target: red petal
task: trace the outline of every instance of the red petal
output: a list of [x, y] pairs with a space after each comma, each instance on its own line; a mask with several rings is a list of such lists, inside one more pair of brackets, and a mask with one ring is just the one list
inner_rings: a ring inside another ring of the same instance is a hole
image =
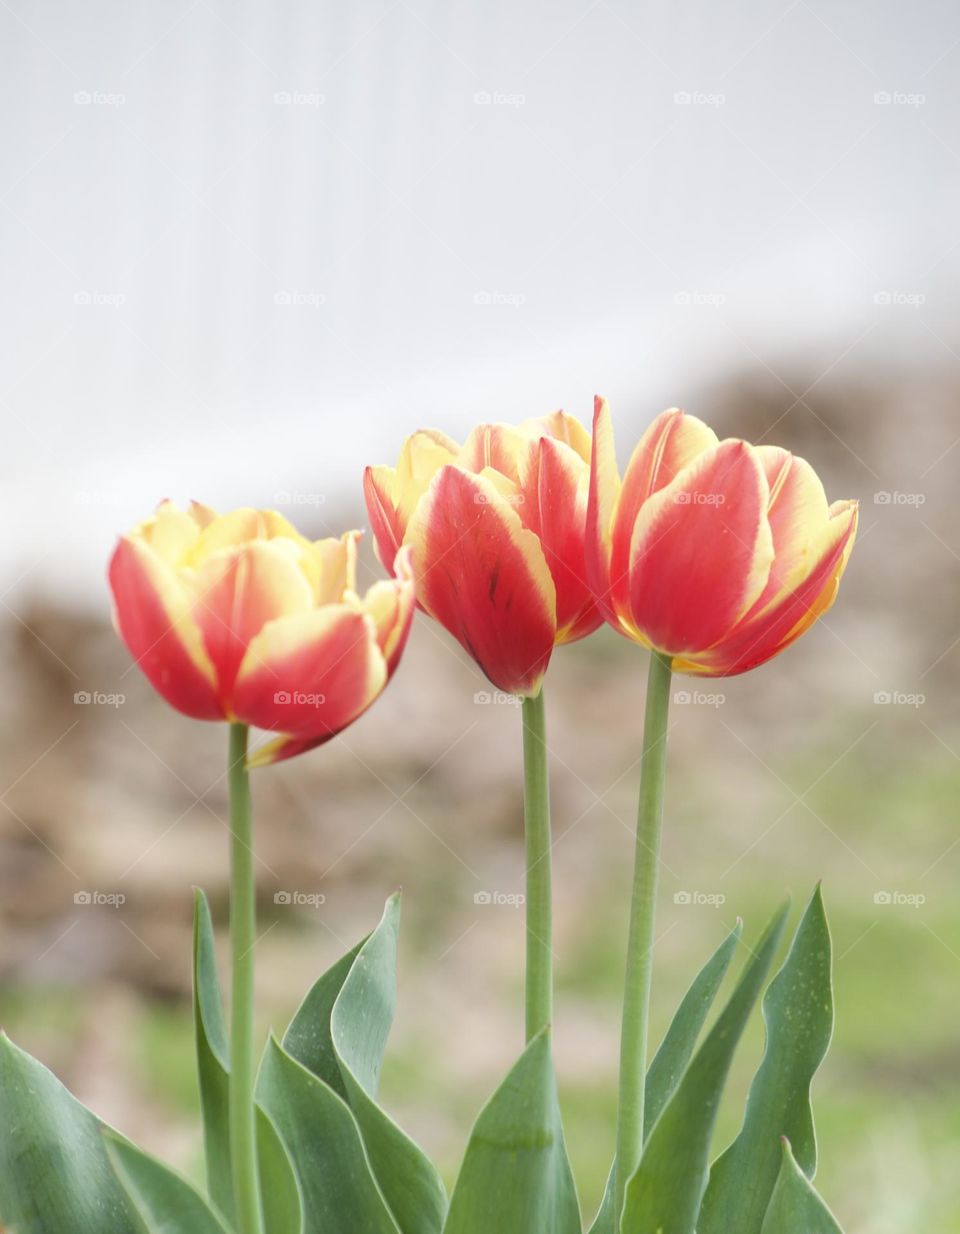
[[744, 442], [727, 441], [699, 456], [668, 485], [644, 502], [634, 528], [630, 560], [630, 619], [656, 649], [673, 654], [703, 651], [723, 638], [756, 600], [766, 584], [774, 552], [767, 518], [768, 490], [765, 476], [753, 449]]
[[272, 621], [253, 639], [236, 679], [232, 706], [238, 719], [250, 725], [318, 742], [329, 739], [357, 718], [380, 693], [387, 679], [386, 664], [376, 640], [373, 620], [347, 605], [330, 605]]
[[551, 655], [556, 633], [556, 590], [537, 537], [523, 528], [517, 512], [489, 479], [448, 466], [442, 468], [417, 508], [407, 530], [407, 541], [412, 547], [418, 602], [464, 646], [495, 685], [507, 692], [532, 694], [537, 691]]
[[174, 572], [144, 542], [122, 538], [110, 562], [109, 579], [115, 605], [115, 621], [121, 638], [154, 688], [174, 707], [193, 718], [208, 720], [224, 719], [225, 712], [216, 692], [213, 669], [203, 647], [199, 631], [189, 616], [187, 596]]

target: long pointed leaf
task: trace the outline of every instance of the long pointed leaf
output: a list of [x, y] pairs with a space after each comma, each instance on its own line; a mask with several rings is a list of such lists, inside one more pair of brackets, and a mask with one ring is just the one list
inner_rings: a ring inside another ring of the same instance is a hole
[[264, 1053], [257, 1085], [257, 1100], [270, 1117], [291, 1157], [303, 1196], [305, 1234], [399, 1234], [399, 1229], [376, 1182], [353, 1113], [341, 1097], [283, 1050], [276, 1038], [271, 1038]]
[[758, 996], [780, 939], [788, 907], [785, 903], [766, 930], [721, 1015], [692, 1060], [675, 1091], [652, 1130], [638, 1168], [628, 1183], [621, 1223], [622, 1234], [693, 1234], [703, 1192], [707, 1181], [709, 1149], [719, 1103], [736, 1047]]
[[146, 1234], [228, 1234], [227, 1228], [202, 1197], [188, 1182], [153, 1158], [142, 1152], [126, 1140], [108, 1133], [104, 1137], [108, 1156], [136, 1211]]
[[[682, 1000], [647, 1072], [645, 1094], [645, 1139], [675, 1089], [694, 1051], [698, 1037], [731, 961], [742, 931], [740, 920], [698, 973]], [[589, 1234], [614, 1234], [614, 1175], [611, 1169], [601, 1206]]]
[[781, 1169], [781, 1137], [789, 1138], [795, 1159], [809, 1178], [815, 1174], [817, 1151], [810, 1097], [811, 1082], [828, 1048], [833, 1028], [833, 1004], [831, 975], [831, 942], [819, 886], [801, 921], [788, 956], [764, 996], [763, 1009], [767, 1038], [764, 1055], [748, 1095], [743, 1126], [738, 1136], [713, 1165], [697, 1226], [699, 1234], [728, 1234], [733, 1228], [740, 1234], [760, 1234], [770, 1197]]
[[493, 1231], [516, 1234], [581, 1234], [579, 1208], [562, 1132], [548, 1028], [536, 1036], [477, 1118], [450, 1204], [444, 1234], [489, 1234]]
[[439, 1174], [419, 1147], [397, 1126], [375, 1100], [387, 1040], [396, 1008], [396, 960], [400, 907], [399, 895], [389, 898], [381, 921], [371, 935], [319, 979], [298, 1011], [284, 1037], [283, 1049], [347, 1100], [358, 1124], [373, 1172], [402, 1234], [440, 1234], [447, 1207], [446, 1193]]
[[783, 1144], [781, 1165], [778, 1177], [762, 1227], [762, 1234], [842, 1234], [841, 1228], [802, 1170], [794, 1159], [789, 1143], [785, 1140]]
[[137, 1234], [136, 1218], [125, 1193], [112, 1170], [101, 1136], [102, 1123], [73, 1097], [47, 1068], [17, 1047], [0, 1032], [0, 1223], [17, 1234], [50, 1234], [61, 1231], [73, 1234]]

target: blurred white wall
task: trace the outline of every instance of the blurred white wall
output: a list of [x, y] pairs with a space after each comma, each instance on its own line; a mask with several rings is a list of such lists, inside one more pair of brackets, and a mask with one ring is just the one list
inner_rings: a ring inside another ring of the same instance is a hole
[[357, 499], [361, 465], [391, 459], [407, 430], [432, 422], [457, 435], [476, 419], [534, 415], [561, 405], [588, 417], [594, 390], [606, 392], [627, 419], [693, 400], [710, 380], [739, 367], [804, 355], [814, 370], [872, 366], [892, 356], [957, 363], [960, 6], [940, 0], [904, 6], [879, 0], [639, 4], [621, 0], [312, 3], [5, 0], [0, 7], [0, 89], [5, 117], [0, 168], [3, 466], [5, 604], [39, 586], [103, 605], [102, 568], [114, 536], [165, 495], [226, 503]]

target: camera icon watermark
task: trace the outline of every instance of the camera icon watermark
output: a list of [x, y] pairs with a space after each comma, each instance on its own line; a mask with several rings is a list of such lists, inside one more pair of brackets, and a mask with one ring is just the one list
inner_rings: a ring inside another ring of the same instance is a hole
[[315, 892], [308, 892], [297, 890], [281, 890], [274, 893], [273, 901], [276, 906], [319, 908], [326, 903], [326, 894]]
[[123, 893], [113, 892], [80, 890], [74, 893], [73, 899], [74, 905], [82, 907], [88, 906], [117, 908], [125, 904], [127, 896]]
[[681, 890], [674, 893], [673, 900], [674, 904], [680, 906], [697, 906], [720, 907], [727, 901], [724, 893]]
[[874, 893], [873, 898], [873, 903], [878, 906], [893, 906], [920, 907], [926, 903], [927, 898], [924, 893], [914, 893], [899, 891], [882, 890]]
[[874, 693], [873, 698], [874, 705], [887, 706], [904, 706], [918, 709], [926, 703], [926, 695], [920, 692], [908, 692], [896, 691], [878, 691]]
[[906, 493], [898, 491], [881, 490], [875, 493], [873, 499], [875, 505], [910, 506], [918, 508], [926, 503], [926, 495], [922, 493]]
[[523, 701], [518, 695], [498, 690], [482, 690], [474, 693], [473, 698], [474, 704], [483, 706], [496, 705], [503, 705], [519, 707]]
[[109, 706], [117, 708], [125, 704], [127, 698], [123, 693], [115, 692], [111, 693], [99, 691], [91, 691], [81, 690], [75, 692], [73, 696], [74, 705], [91, 706]]
[[297, 691], [275, 691], [273, 698], [274, 705], [289, 706], [322, 707], [326, 702], [325, 694], [316, 692]]
[[499, 891], [479, 891], [473, 894], [473, 903], [478, 906], [496, 906], [519, 907], [525, 904], [527, 898], [521, 893], [510, 893]]

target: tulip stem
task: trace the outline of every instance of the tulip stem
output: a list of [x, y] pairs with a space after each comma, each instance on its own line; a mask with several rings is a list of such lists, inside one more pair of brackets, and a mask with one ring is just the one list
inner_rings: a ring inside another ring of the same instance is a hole
[[230, 809], [231, 857], [230, 925], [232, 956], [231, 1035], [230, 1048], [229, 1113], [230, 1150], [237, 1234], [263, 1234], [258, 1177], [254, 1091], [255, 1065], [253, 1023], [254, 980], [254, 952], [256, 917], [252, 843], [252, 817], [249, 776], [246, 766], [248, 730], [246, 725], [234, 723], [230, 724], [228, 776]]
[[655, 908], [659, 867], [671, 669], [671, 658], [652, 652], [647, 687], [636, 838], [635, 862], [627, 954], [621, 1042], [615, 1183], [615, 1214], [621, 1215], [627, 1183], [639, 1164], [643, 1146], [645, 1089], [648, 1047], [648, 1025], [653, 962]]
[[526, 1037], [527, 1043], [551, 1022], [553, 996], [552, 947], [551, 835], [544, 699], [542, 689], [535, 698], [523, 698], [524, 804], [526, 859]]

